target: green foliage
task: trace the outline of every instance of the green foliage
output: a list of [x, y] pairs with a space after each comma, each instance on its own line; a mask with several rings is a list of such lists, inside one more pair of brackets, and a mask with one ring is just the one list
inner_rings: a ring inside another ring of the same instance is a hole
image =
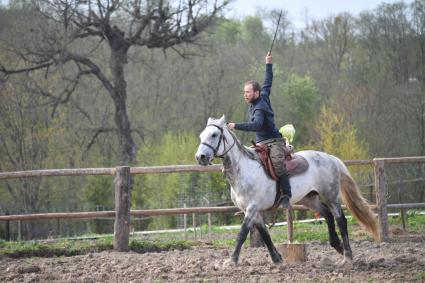
[[147, 142], [139, 149], [138, 158], [141, 166], [154, 166], [176, 164], [193, 164], [196, 149], [199, 143], [197, 135], [190, 133], [184, 133], [178, 134], [167, 132], [163, 133], [162, 137], [159, 141], [153, 140]]
[[[210, 203], [228, 200], [227, 188], [227, 184], [221, 173], [214, 174], [188, 173], [184, 174], [180, 173], [178, 174], [166, 174], [162, 175], [154, 174], [149, 174], [135, 180], [135, 184], [132, 195], [132, 206], [152, 209], [157, 208], [165, 208], [182, 207], [185, 203], [188, 207], [201, 206], [206, 206]], [[176, 164], [194, 164], [194, 155], [199, 143], [198, 138], [195, 134], [187, 133], [179, 134], [165, 133], [160, 141], [152, 141], [147, 143], [139, 150], [138, 159], [143, 161], [143, 165], [148, 165], [152, 166]], [[176, 226], [175, 217], [155, 217], [149, 225], [150, 228], [167, 228]]]
[[262, 20], [260, 17], [252, 16], [248, 16], [243, 19], [242, 24], [242, 36], [244, 40], [248, 42], [259, 43], [264, 37], [265, 31], [264, 33], [264, 28]]
[[[82, 202], [88, 206], [88, 210], [92, 211], [94, 210], [99, 211], [106, 210], [113, 210], [114, 206], [114, 183], [112, 177], [98, 176], [88, 176], [86, 185], [83, 190], [81, 198]], [[111, 232], [112, 225], [105, 225], [105, 220], [99, 219], [90, 219], [89, 222], [89, 230], [90, 232], [99, 234]]]
[[344, 160], [352, 160], [367, 159], [368, 157], [367, 145], [362, 139], [357, 136], [357, 131], [355, 127], [345, 122], [343, 116], [332, 111], [332, 110], [324, 105], [321, 109], [320, 114], [316, 122], [315, 130], [317, 131], [317, 136], [314, 143], [318, 149], [334, 155]]
[[286, 118], [285, 124], [290, 123], [294, 125], [296, 130], [295, 143], [302, 144], [306, 144], [310, 139], [310, 133], [315, 116], [315, 110], [319, 99], [314, 79], [308, 75], [302, 76], [295, 73], [290, 73], [287, 79], [283, 84], [281, 95], [283, 96], [284, 109], [283, 114]]
[[114, 207], [114, 194], [113, 179], [112, 177], [96, 176], [89, 176], [87, 179], [87, 184], [83, 191], [83, 201], [91, 207], [103, 206], [108, 207]]
[[[74, 135], [67, 126], [70, 116], [68, 111], [57, 111], [54, 119], [50, 115], [50, 109], [46, 104], [46, 99], [39, 95], [29, 86], [36, 83], [40, 87], [52, 87], [57, 81], [57, 77], [53, 75], [49, 81], [44, 79], [40, 72], [34, 72], [29, 76], [14, 77], [0, 87], [0, 98], [2, 102], [0, 106], [0, 171], [9, 171], [30, 170], [48, 168], [68, 168], [70, 163], [77, 167], [79, 163], [76, 154], [78, 146], [71, 142]], [[50, 209], [58, 206], [56, 200], [61, 199], [63, 204], [63, 200], [73, 194], [73, 190], [67, 191], [68, 184], [76, 180], [56, 178], [33, 178], [29, 179], [23, 178], [0, 184], [9, 190], [0, 191], [0, 206], [15, 212], [37, 212], [42, 208]]]
[[223, 19], [220, 23], [217, 28], [216, 36], [221, 40], [225, 42], [232, 43], [236, 43], [236, 42], [239, 38], [241, 34], [241, 25], [239, 21], [228, 19]]

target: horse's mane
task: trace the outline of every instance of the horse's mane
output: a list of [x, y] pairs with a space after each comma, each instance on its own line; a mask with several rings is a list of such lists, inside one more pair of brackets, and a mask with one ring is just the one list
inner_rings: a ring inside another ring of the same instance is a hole
[[242, 144], [233, 132], [228, 129], [227, 130], [233, 138], [237, 147], [239, 148], [241, 152], [247, 156], [249, 158], [253, 160], [259, 160], [257, 153], [253, 150], [246, 146]]

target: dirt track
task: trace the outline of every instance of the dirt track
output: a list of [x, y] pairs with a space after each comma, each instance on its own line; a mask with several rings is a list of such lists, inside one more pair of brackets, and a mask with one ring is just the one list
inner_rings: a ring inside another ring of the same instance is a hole
[[425, 282], [425, 235], [406, 237], [390, 243], [375, 243], [367, 241], [351, 242], [354, 255], [352, 266], [341, 267], [336, 264], [343, 258], [327, 245], [318, 243], [312, 243], [307, 246], [308, 261], [301, 265], [273, 264], [265, 248], [244, 248], [241, 253], [241, 260], [238, 266], [223, 266], [223, 262], [229, 257], [231, 250], [211, 247], [201, 247], [188, 250], [141, 254], [133, 253], [104, 252], [72, 257], [15, 259], [5, 258], [0, 259], [0, 282], [346, 282]]

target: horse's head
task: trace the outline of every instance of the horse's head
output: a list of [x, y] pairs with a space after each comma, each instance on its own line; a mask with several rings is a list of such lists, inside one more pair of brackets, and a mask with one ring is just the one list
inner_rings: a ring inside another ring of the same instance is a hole
[[209, 118], [207, 124], [207, 125], [200, 135], [200, 144], [198, 148], [197, 152], [195, 156], [199, 164], [204, 166], [209, 165], [215, 156], [220, 156], [226, 153], [226, 139], [224, 133], [226, 130], [226, 122], [224, 114], [220, 119]]

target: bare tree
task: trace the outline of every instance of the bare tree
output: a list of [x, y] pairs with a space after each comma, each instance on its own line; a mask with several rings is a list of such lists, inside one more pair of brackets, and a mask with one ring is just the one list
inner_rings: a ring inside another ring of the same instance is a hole
[[[0, 161], [0, 171], [17, 170], [26, 170], [45, 166], [48, 155], [49, 136], [48, 132], [51, 131], [46, 112], [33, 106], [38, 103], [39, 96], [29, 95], [25, 86], [12, 89], [5, 86], [0, 92], [0, 128], [0, 154], [3, 158]], [[6, 202], [2, 199], [0, 206], [4, 206], [15, 212], [32, 213], [38, 210], [43, 205], [42, 192], [43, 188], [42, 183], [42, 178], [22, 178], [15, 181], [4, 180], [4, 187], [13, 201]], [[24, 223], [24, 232], [29, 240], [33, 237], [34, 228], [33, 222], [29, 221]]]
[[[185, 57], [184, 49], [179, 47], [184, 43], [195, 43], [199, 34], [213, 24], [219, 13], [230, 2], [226, 0], [216, 0], [212, 1], [202, 0], [170, 1], [162, 0], [33, 0], [24, 6], [34, 17], [34, 21], [28, 24], [22, 37], [18, 35], [9, 41], [9, 49], [19, 56], [20, 61], [15, 64], [21, 68], [10, 68], [0, 63], [0, 74], [7, 75], [43, 69], [47, 70], [47, 75], [51, 67], [58, 67], [73, 71], [74, 79], [69, 81], [56, 103], [66, 103], [83, 76], [95, 76], [112, 99], [115, 109], [114, 119], [117, 129], [121, 164], [130, 164], [135, 161], [136, 149], [127, 110], [127, 85], [125, 73], [130, 47], [139, 47], [171, 49]], [[106, 46], [110, 53], [107, 66], [94, 59], [93, 53]]]
[[334, 17], [330, 17], [325, 19], [314, 21], [311, 27], [307, 29], [310, 33], [311, 41], [321, 49], [323, 53], [318, 54], [318, 57], [326, 61], [328, 67], [335, 73], [339, 73], [344, 58], [349, 51], [350, 46], [353, 42], [353, 17], [348, 13], [342, 13]]

